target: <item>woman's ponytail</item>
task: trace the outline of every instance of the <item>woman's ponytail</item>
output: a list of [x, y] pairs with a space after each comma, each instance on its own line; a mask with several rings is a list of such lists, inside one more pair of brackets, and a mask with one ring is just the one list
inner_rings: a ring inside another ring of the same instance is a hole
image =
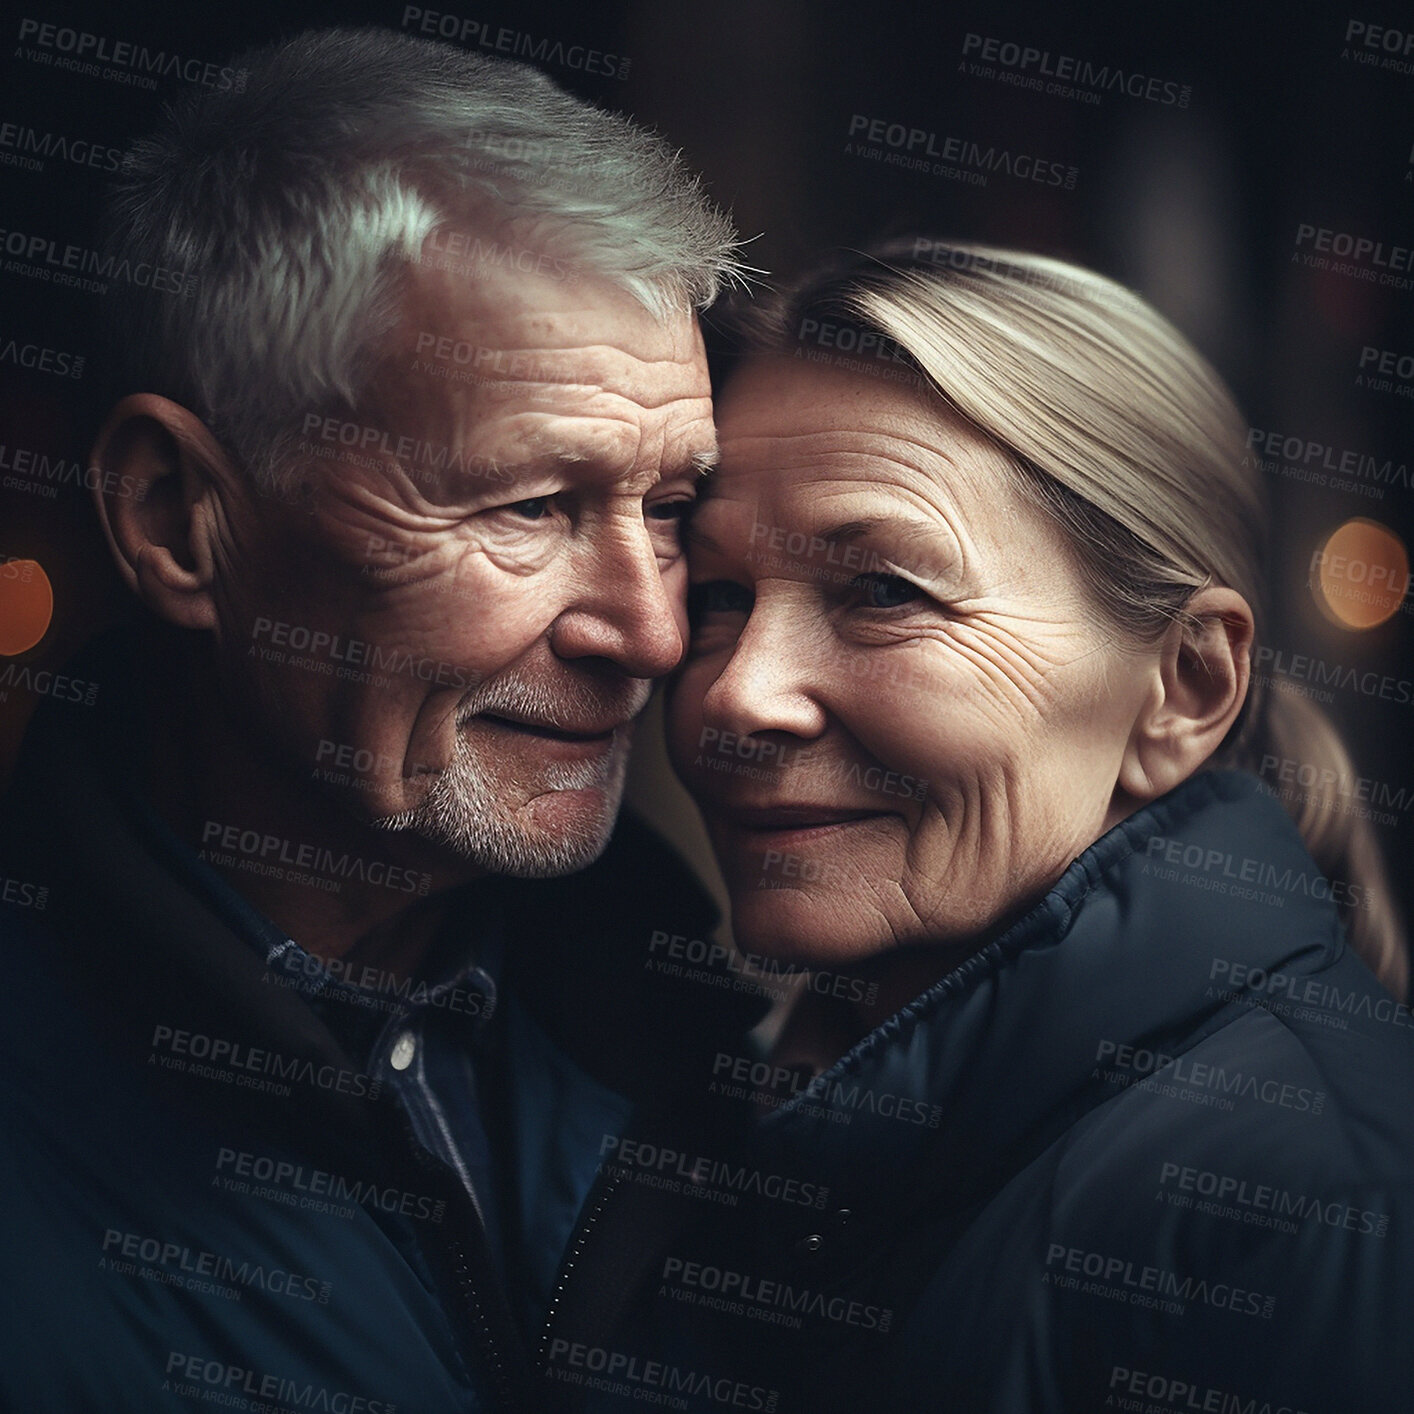
[[1409, 983], [1409, 962], [1400, 914], [1392, 892], [1371, 818], [1370, 805], [1358, 799], [1357, 774], [1336, 728], [1324, 712], [1308, 698], [1278, 682], [1268, 682], [1243, 763], [1258, 775], [1291, 815], [1312, 858], [1332, 883], [1350, 946], [1394, 995], [1405, 999]]

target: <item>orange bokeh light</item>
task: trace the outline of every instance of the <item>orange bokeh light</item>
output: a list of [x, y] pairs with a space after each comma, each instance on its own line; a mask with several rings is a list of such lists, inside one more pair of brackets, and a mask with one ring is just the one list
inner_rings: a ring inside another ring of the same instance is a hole
[[49, 628], [53, 614], [53, 591], [48, 576], [36, 560], [12, 559], [0, 563], [0, 655], [11, 656], [27, 651], [40, 641]]
[[1409, 557], [1403, 542], [1389, 527], [1359, 516], [1343, 523], [1329, 536], [1313, 559], [1311, 588], [1322, 613], [1343, 627], [1364, 631], [1384, 623], [1398, 611], [1410, 588]]

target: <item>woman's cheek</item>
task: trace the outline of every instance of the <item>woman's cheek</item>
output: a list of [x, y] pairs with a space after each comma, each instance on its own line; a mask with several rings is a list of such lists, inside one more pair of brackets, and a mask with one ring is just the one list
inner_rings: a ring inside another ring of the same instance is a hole
[[698, 656], [694, 648], [690, 650], [686, 665], [669, 682], [665, 695], [666, 735], [669, 754], [675, 767], [680, 770], [690, 769], [696, 744], [701, 736], [704, 718], [703, 705], [705, 695], [725, 664], [725, 657], [718, 655]]

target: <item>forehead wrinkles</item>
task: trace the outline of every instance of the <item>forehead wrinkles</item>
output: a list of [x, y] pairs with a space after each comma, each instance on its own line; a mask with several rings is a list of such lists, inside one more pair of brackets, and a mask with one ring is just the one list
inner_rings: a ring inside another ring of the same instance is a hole
[[508, 441], [533, 455], [555, 455], [557, 442], [573, 443], [575, 456], [624, 454], [622, 449], [646, 440], [661, 445], [670, 438], [694, 435], [696, 452], [715, 448], [709, 388], [687, 377], [666, 379], [644, 374], [626, 387], [587, 383], [503, 382], [458, 405], [453, 425], [460, 437], [490, 434], [498, 442]]
[[[937, 442], [882, 431], [846, 429], [723, 436], [723, 466], [704, 488], [709, 502], [739, 501], [755, 506], [754, 516], [819, 533], [850, 521], [889, 517], [924, 522], [916, 530], [887, 532], [911, 557], [939, 572], [946, 566], [951, 574], [991, 560], [997, 566], [1029, 558], [1037, 537], [1053, 533], [1045, 516], [1019, 499], [1002, 452], [980, 439], [953, 437], [940, 427]], [[936, 536], [936, 553], [928, 554], [928, 542]], [[709, 536], [712, 517], [704, 507]]]
[[[967, 520], [960, 515], [955, 491], [958, 483], [972, 480], [943, 453], [904, 439], [890, 439], [884, 448], [877, 437], [854, 436], [851, 448], [841, 448], [831, 433], [784, 438], [753, 438], [749, 455], [738, 438], [724, 438], [722, 467], [710, 478], [706, 488], [709, 499], [746, 498], [793, 519], [816, 525], [894, 514], [922, 515], [950, 538], [959, 535]], [[832, 502], [841, 505], [838, 513], [827, 508]]]
[[646, 406], [657, 406], [677, 398], [710, 396], [706, 367], [689, 341], [667, 348], [667, 338], [637, 352], [602, 343], [549, 345], [542, 343], [515, 345], [497, 342], [491, 351], [474, 353], [469, 368], [477, 378], [480, 391], [492, 398], [528, 393], [538, 389], [553, 389], [555, 394], [603, 392], [629, 398]]
[[1005, 460], [997, 449], [980, 440], [968, 444], [947, 436], [927, 441], [894, 431], [864, 428], [798, 432], [785, 431], [742, 434], [722, 431], [723, 477], [778, 472], [818, 472], [828, 467], [832, 476], [844, 479], [851, 477], [870, 484], [908, 486], [923, 495], [957, 485], [969, 492], [994, 497], [1002, 485], [1011, 490], [1005, 478]]

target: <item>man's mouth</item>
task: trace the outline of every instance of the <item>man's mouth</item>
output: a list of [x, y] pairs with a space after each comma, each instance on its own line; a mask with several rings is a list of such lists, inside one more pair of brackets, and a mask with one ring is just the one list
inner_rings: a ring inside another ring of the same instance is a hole
[[590, 723], [579, 723], [571, 725], [508, 717], [484, 712], [473, 719], [488, 723], [498, 728], [521, 734], [568, 742], [602, 742], [611, 739], [616, 731], [627, 723], [615, 722], [606, 724]]

